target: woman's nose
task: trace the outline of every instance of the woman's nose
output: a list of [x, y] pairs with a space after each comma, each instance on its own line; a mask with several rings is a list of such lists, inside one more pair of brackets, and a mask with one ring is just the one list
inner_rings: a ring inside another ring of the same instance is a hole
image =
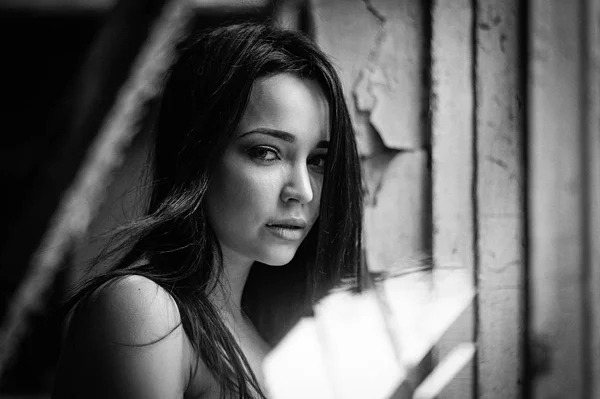
[[296, 167], [291, 170], [288, 176], [286, 183], [282, 189], [281, 198], [283, 202], [287, 202], [291, 200], [297, 201], [301, 203], [308, 203], [312, 201], [314, 194], [311, 180], [308, 169], [305, 165], [300, 167]]

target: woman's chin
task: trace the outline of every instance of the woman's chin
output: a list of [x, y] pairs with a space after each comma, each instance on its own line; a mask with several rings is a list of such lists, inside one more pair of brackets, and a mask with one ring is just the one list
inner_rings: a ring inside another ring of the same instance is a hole
[[262, 259], [261, 262], [262, 263], [269, 266], [283, 266], [287, 264], [292, 260], [294, 256], [296, 251], [282, 251], [277, 253], [272, 253]]

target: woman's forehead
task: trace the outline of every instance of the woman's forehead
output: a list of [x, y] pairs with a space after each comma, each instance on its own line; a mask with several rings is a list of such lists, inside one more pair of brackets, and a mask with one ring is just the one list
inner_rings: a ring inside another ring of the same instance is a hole
[[314, 80], [303, 78], [293, 74], [284, 73], [257, 79], [254, 83], [246, 109], [240, 121], [238, 134], [257, 128], [267, 128], [280, 130], [301, 136], [305, 135], [314, 136], [320, 140], [328, 140], [330, 123], [329, 116], [329, 105], [321, 88]]

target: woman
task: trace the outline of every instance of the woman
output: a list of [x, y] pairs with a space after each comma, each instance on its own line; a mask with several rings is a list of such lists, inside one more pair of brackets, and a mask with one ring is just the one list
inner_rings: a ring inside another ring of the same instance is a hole
[[309, 313], [313, 303], [343, 278], [359, 279], [362, 200], [359, 160], [340, 82], [331, 64], [312, 42], [299, 34], [256, 23], [244, 23], [192, 34], [179, 47], [180, 53], [167, 78], [156, 118], [152, 192], [146, 215], [118, 231], [117, 244], [109, 254], [124, 254], [110, 271], [89, 281], [67, 304], [74, 309], [57, 374], [53, 398], [181, 398], [265, 398], [260, 365], [265, 354], [300, 317]]

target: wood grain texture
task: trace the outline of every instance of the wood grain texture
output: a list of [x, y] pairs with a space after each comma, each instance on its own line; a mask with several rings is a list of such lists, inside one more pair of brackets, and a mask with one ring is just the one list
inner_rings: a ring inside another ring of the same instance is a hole
[[519, 75], [521, 70], [519, 43], [523, 42], [519, 30], [519, 2], [515, 0], [478, 0], [476, 16], [476, 67], [475, 76], [476, 98], [477, 206], [476, 213], [478, 237], [477, 249], [479, 262], [478, 273], [478, 350], [478, 397], [491, 399], [518, 398], [520, 393], [520, 380], [522, 372], [521, 356], [524, 312], [521, 300], [524, 283], [524, 202], [523, 149], [524, 143], [522, 109], [522, 97]]
[[536, 349], [537, 356], [532, 360], [536, 367], [531, 386], [533, 398], [554, 398], [565, 397], [577, 399], [590, 398], [587, 384], [591, 383], [586, 359], [589, 348], [586, 342], [589, 320], [584, 307], [586, 280], [588, 276], [585, 251], [587, 218], [586, 211], [586, 175], [582, 158], [585, 147], [587, 109], [584, 55], [584, 41], [582, 36], [586, 31], [584, 6], [587, 2], [574, 2], [535, 0], [531, 2], [529, 68], [529, 176], [528, 199], [529, 203], [530, 271], [529, 289], [530, 295], [530, 346]]
[[[472, 32], [473, 14], [472, 3], [466, 0], [448, 1], [437, 0], [432, 3], [431, 75], [432, 81], [431, 94], [432, 140], [432, 200], [433, 222], [433, 256], [436, 266], [455, 264], [466, 268], [474, 274], [475, 268], [474, 262], [473, 173], [473, 92], [472, 67], [473, 63]], [[438, 345], [438, 359], [442, 358], [459, 343], [473, 341], [474, 315], [471, 311], [458, 328]], [[473, 367], [465, 370], [464, 378], [454, 382], [451, 388], [440, 397], [447, 398], [468, 398], [472, 396], [473, 382]]]
[[584, 42], [586, 46], [584, 77], [586, 83], [582, 86], [587, 90], [585, 97], [587, 103], [585, 119], [584, 150], [584, 157], [585, 161], [584, 170], [586, 174], [587, 200], [588, 224], [585, 231], [588, 236], [586, 249], [589, 265], [586, 291], [586, 317], [589, 321], [589, 347], [587, 360], [589, 369], [589, 396], [593, 398], [600, 398], [600, 0], [591, 0], [586, 3], [584, 11], [586, 26]]

